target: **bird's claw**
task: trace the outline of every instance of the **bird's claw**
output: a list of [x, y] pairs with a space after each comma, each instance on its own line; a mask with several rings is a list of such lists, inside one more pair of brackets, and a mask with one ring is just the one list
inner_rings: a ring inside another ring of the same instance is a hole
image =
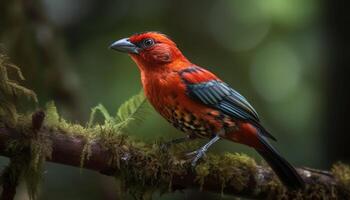
[[195, 167], [197, 163], [199, 160], [200, 159], [205, 156], [206, 149], [202, 148], [201, 149], [185, 154], [188, 156], [194, 156], [193, 160], [191, 162], [191, 166], [194, 167]]

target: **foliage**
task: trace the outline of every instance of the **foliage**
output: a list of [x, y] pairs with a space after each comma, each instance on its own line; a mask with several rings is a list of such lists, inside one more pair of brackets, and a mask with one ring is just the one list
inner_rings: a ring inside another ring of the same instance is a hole
[[333, 174], [341, 185], [342, 185], [343, 188], [347, 190], [347, 191], [350, 196], [350, 168], [349, 166], [344, 164], [340, 162], [339, 162], [335, 164], [334, 164], [332, 168], [332, 172]]
[[117, 133], [123, 131], [129, 126], [132, 121], [138, 122], [142, 122], [144, 120], [143, 115], [144, 117], [148, 110], [147, 102], [145, 97], [142, 91], [136, 95], [132, 97], [127, 101], [122, 104], [117, 111], [115, 116], [113, 117], [109, 114], [106, 108], [101, 104], [100, 104], [93, 108], [91, 112], [89, 121], [87, 126], [90, 127], [94, 124], [95, 119], [97, 111], [101, 113], [104, 118], [104, 125], [109, 125], [113, 127]]
[[17, 118], [17, 112], [16, 107], [14, 103], [19, 96], [23, 96], [33, 100], [36, 102], [38, 101], [36, 95], [33, 91], [26, 88], [20, 85], [14, 80], [10, 79], [9, 76], [10, 70], [14, 71], [20, 80], [24, 80], [23, 76], [20, 69], [16, 66], [10, 63], [8, 57], [0, 53], [0, 117], [2, 120], [6, 120], [6, 123], [13, 126], [16, 122]]
[[[146, 99], [142, 91], [140, 93], [132, 97], [127, 101], [121, 105], [117, 112], [115, 116], [112, 117], [104, 106], [100, 104], [95, 107], [91, 109], [90, 118], [86, 126], [75, 124], [68, 122], [59, 116], [57, 109], [53, 101], [46, 104], [46, 116], [45, 125], [54, 129], [58, 129], [62, 131], [70, 134], [79, 135], [84, 137], [86, 141], [81, 157], [81, 168], [84, 164], [84, 161], [90, 157], [91, 152], [90, 148], [90, 144], [96, 140], [102, 140], [106, 147], [110, 147], [115, 144], [113, 142], [122, 138], [126, 136], [121, 134], [127, 131], [128, 127], [129, 127], [134, 123], [139, 123], [143, 121], [145, 115], [148, 111], [148, 107]], [[104, 119], [103, 123], [96, 122], [96, 116], [99, 111]], [[114, 155], [118, 155], [117, 153]]]
[[[58, 130], [62, 133], [80, 136], [86, 140], [81, 156], [81, 166], [91, 157], [91, 144], [98, 140], [112, 155], [108, 164], [113, 169], [118, 169], [114, 175], [121, 180], [121, 184], [125, 191], [137, 198], [150, 198], [155, 190], [167, 191], [172, 188], [172, 179], [180, 174], [184, 174], [190, 166], [189, 162], [177, 153], [179, 151], [170, 151], [166, 153], [159, 148], [159, 144], [146, 144], [131, 138], [124, 134], [133, 123], [138, 123], [143, 121], [148, 108], [144, 94], [140, 92], [121, 105], [113, 117], [101, 103], [91, 110], [90, 118], [86, 126], [68, 122], [59, 115], [54, 102], [47, 102], [46, 107], [46, 116], [44, 124], [45, 128], [51, 130]], [[0, 107], [0, 125], [4, 124], [4, 119], [10, 115], [12, 121], [6, 123], [16, 123], [16, 131], [24, 135], [19, 140], [13, 141], [6, 146], [13, 156], [10, 163], [4, 170], [0, 180], [0, 184], [8, 183], [14, 185], [23, 180], [27, 184], [29, 199], [37, 199], [40, 182], [42, 178], [43, 167], [44, 161], [52, 155], [52, 145], [47, 136], [32, 129], [31, 116], [18, 114], [12, 100], [19, 96], [26, 96], [37, 101], [34, 92], [25, 88], [10, 80], [7, 73], [9, 68], [14, 69], [18, 77], [24, 79], [19, 69], [5, 61], [1, 60], [0, 69], [2, 73], [0, 77], [0, 88], [2, 100]], [[255, 177], [258, 167], [253, 159], [243, 154], [232, 154], [228, 153], [223, 155], [210, 155], [195, 168], [196, 176], [195, 180], [202, 188], [208, 183], [207, 179], [214, 176], [221, 186], [222, 194], [228, 186], [238, 192], [246, 191], [252, 181], [259, 181], [259, 177]], [[277, 178], [272, 178], [270, 183], [261, 190], [266, 190], [271, 198], [283, 199], [291, 194], [278, 182]], [[350, 180], [350, 171], [348, 165], [338, 164], [333, 167], [332, 172], [342, 186], [348, 191]], [[333, 189], [320, 185], [309, 187], [310, 192], [306, 191], [309, 199], [317, 198], [334, 197], [338, 195]], [[96, 122], [96, 113], [100, 113], [104, 119], [103, 123]], [[296, 192], [292, 194], [297, 199], [304, 199], [303, 194]]]
[[18, 97], [26, 97], [35, 101], [38, 102], [36, 95], [33, 91], [26, 88], [20, 85], [15, 81], [9, 78], [10, 70], [13, 70], [17, 75], [20, 80], [25, 80], [21, 72], [20, 68], [10, 63], [7, 56], [0, 54], [0, 125], [5, 125], [14, 127], [16, 124], [16, 128], [25, 135], [23, 141], [19, 141], [8, 144], [8, 151], [13, 153], [14, 156], [10, 159], [10, 163], [4, 170], [1, 177], [2, 181], [7, 181], [15, 187], [19, 181], [24, 180], [26, 183], [29, 196], [30, 199], [36, 199], [38, 191], [38, 187], [40, 182], [44, 163], [47, 157], [51, 156], [51, 144], [44, 136], [31, 130], [31, 117], [18, 114], [15, 103]]
[[[51, 141], [46, 138], [45, 135], [39, 134], [34, 137], [27, 138], [23, 138], [17, 141], [13, 141], [7, 145], [7, 151], [14, 156], [10, 158], [10, 163], [5, 170], [2, 177], [6, 177], [8, 173], [11, 178], [11, 182], [19, 182], [24, 181], [26, 185], [28, 193], [29, 199], [33, 200], [38, 198], [39, 188], [42, 178], [44, 163], [51, 155], [52, 150], [51, 145], [52, 147]], [[19, 119], [23, 118], [24, 116], [20, 116]], [[22, 126], [23, 129], [26, 126]]]

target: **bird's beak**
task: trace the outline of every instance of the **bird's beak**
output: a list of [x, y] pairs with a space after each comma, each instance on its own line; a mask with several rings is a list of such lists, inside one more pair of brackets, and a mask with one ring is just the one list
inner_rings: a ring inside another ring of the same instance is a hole
[[134, 44], [130, 42], [129, 38], [124, 38], [117, 41], [116, 41], [110, 45], [110, 48], [116, 50], [120, 52], [129, 53], [138, 54], [139, 52], [139, 47], [138, 47]]

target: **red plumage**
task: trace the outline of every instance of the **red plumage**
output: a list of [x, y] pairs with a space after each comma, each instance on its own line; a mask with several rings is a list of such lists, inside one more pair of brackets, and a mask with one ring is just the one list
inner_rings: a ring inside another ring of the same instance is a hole
[[157, 111], [166, 119], [177, 128], [188, 134], [201, 137], [214, 138], [205, 146], [197, 152], [195, 163], [204, 153], [210, 145], [220, 138], [222, 138], [247, 145], [254, 148], [264, 157], [274, 170], [284, 184], [293, 188], [299, 188], [303, 186], [303, 181], [292, 166], [280, 156], [274, 148], [268, 143], [267, 138], [273, 138], [263, 127], [260, 123], [257, 113], [244, 97], [234, 90], [212, 73], [190, 62], [181, 52], [173, 41], [163, 34], [155, 32], [148, 32], [146, 33], [136, 34], [128, 38], [117, 41], [111, 47], [119, 51], [127, 52], [137, 64], [140, 70], [142, 83], [147, 98]]
[[[129, 38], [131, 42], [136, 43], [146, 38], [151, 38], [168, 45], [160, 45], [147, 50], [138, 54], [131, 54], [131, 56], [138, 65], [141, 72], [141, 78], [145, 93], [150, 102], [160, 114], [176, 127], [181, 127], [177, 122], [182, 120], [180, 118], [190, 114], [200, 121], [200, 126], [205, 128], [207, 137], [211, 137], [213, 133], [219, 132], [223, 127], [226, 122], [218, 117], [222, 113], [219, 111], [192, 99], [186, 93], [186, 87], [183, 78], [190, 83], [195, 84], [201, 83], [213, 80], [221, 80], [216, 76], [207, 70], [203, 69], [198, 73], [186, 73], [182, 78], [179, 74], [179, 72], [195, 65], [186, 59], [178, 49], [175, 44], [169, 40], [167, 36], [156, 33], [146, 33], [135, 35]], [[258, 143], [255, 135], [257, 130], [245, 123], [238, 123], [225, 114], [227, 125], [235, 131], [227, 132], [222, 136], [228, 139], [254, 147], [258, 147]], [[162, 60], [164, 54], [168, 54], [175, 53], [166, 61]], [[175, 110], [180, 110], [181, 116], [174, 116]], [[191, 130], [184, 130], [189, 133]], [[170, 52], [168, 44], [170, 46]]]

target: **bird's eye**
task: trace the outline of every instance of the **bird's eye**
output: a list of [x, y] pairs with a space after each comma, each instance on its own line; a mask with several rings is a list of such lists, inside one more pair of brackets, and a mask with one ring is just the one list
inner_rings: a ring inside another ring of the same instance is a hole
[[154, 44], [155, 43], [153, 39], [147, 38], [149, 39], [144, 39], [143, 42], [143, 47], [146, 48], [153, 46]]

